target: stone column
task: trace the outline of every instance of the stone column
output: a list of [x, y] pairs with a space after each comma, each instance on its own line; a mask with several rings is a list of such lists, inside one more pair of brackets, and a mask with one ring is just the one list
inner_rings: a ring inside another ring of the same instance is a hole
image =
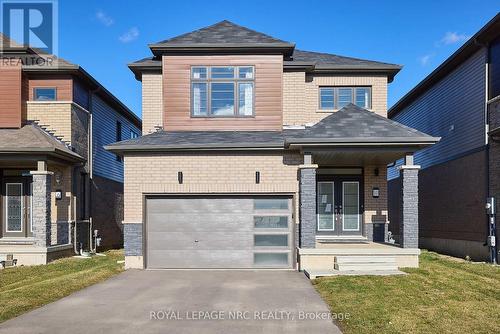
[[51, 183], [52, 173], [47, 171], [33, 171], [31, 172], [33, 179], [32, 202], [33, 235], [36, 246], [47, 247], [51, 245]]
[[413, 156], [407, 156], [405, 160], [405, 165], [400, 167], [401, 197], [401, 209], [399, 242], [402, 248], [418, 248], [418, 172], [421, 166], [413, 165]]
[[300, 181], [299, 184], [299, 206], [300, 228], [300, 239], [299, 246], [302, 248], [315, 248], [316, 242], [315, 238], [316, 236], [316, 179], [316, 171], [317, 165], [311, 163], [311, 156], [305, 155], [304, 160], [304, 165], [299, 166]]

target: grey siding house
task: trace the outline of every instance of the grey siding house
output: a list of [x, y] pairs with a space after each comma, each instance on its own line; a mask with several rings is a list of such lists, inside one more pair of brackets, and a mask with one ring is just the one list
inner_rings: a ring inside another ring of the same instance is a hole
[[[493, 196], [500, 200], [499, 144], [498, 139], [500, 88], [500, 15], [497, 15], [457, 51], [391, 108], [388, 112], [388, 118], [442, 139], [439, 143], [415, 153], [415, 163], [422, 167], [419, 180], [420, 201], [419, 206], [419, 241], [420, 247], [462, 257], [469, 256], [475, 260], [488, 260], [489, 250], [486, 243], [488, 235], [488, 219], [485, 209], [487, 198]], [[401, 189], [397, 163], [388, 170], [389, 187], [389, 228], [397, 237], [399, 230], [398, 195]]]

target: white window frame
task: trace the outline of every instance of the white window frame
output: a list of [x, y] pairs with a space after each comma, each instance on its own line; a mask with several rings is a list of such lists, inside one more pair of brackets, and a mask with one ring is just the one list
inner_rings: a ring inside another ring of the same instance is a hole
[[[342, 182], [342, 207], [343, 205], [342, 212], [342, 231], [356, 232], [360, 231], [360, 210], [359, 208], [360, 204], [359, 181], [346, 181]], [[356, 184], [358, 197], [357, 198], [357, 228], [355, 229], [346, 229], [344, 224], [345, 220], [344, 221], [345, 215], [345, 185], [347, 184]]]
[[317, 189], [319, 189], [319, 184], [332, 184], [332, 200], [333, 198], [332, 205], [332, 227], [333, 228], [329, 229], [320, 228], [320, 217], [319, 208], [320, 202], [319, 197], [320, 195], [318, 190], [316, 202], [317, 200], [317, 231], [324, 232], [330, 232], [335, 231], [335, 182], [333, 181], [320, 181], [318, 182], [317, 183]]
[[[236, 66], [230, 65], [192, 65], [190, 71], [190, 116], [193, 118], [255, 118], [255, 86], [256, 70], [254, 65], [240, 65]], [[211, 106], [212, 94], [211, 83], [232, 83], [234, 91], [233, 102], [234, 100], [234, 110], [232, 115], [218, 115], [212, 114]], [[252, 113], [249, 115], [244, 115], [239, 113], [239, 83], [252, 83]], [[200, 115], [196, 115], [194, 112], [194, 97], [193, 84], [195, 83], [202, 83], [206, 84], [206, 100], [207, 98], [206, 107], [206, 114]], [[234, 68], [234, 73], [233, 78], [212, 78], [212, 68], [217, 68], [219, 67], [229, 67]], [[239, 78], [239, 72], [240, 68], [252, 68], [253, 75], [252, 78]], [[206, 68], [206, 78], [194, 78], [193, 74], [193, 70], [199, 68]]]
[[[6, 232], [13, 233], [23, 233], [24, 231], [24, 223], [25, 225], [24, 216], [24, 206], [23, 187], [23, 183], [17, 182], [11, 182], [9, 183], [5, 183], [5, 205], [4, 203], [5, 211], [5, 224], [6, 224], [5, 228]], [[21, 230], [9, 230], [8, 211], [8, 201], [9, 197], [8, 192], [8, 186], [10, 185], [20, 185], [21, 187]]]

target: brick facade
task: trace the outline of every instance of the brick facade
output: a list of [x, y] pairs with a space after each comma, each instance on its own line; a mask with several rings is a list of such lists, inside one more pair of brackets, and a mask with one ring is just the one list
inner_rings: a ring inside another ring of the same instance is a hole
[[128, 224], [124, 224], [124, 250], [125, 256], [143, 256], [143, 249], [142, 251], [143, 244], [143, 224], [130, 223]]
[[[297, 171], [298, 165], [302, 163], [302, 156], [298, 154], [285, 154], [278, 152], [237, 152], [233, 153], [215, 152], [198, 152], [194, 153], [160, 154], [131, 154], [125, 156], [125, 174], [124, 223], [137, 223], [142, 222], [143, 215], [142, 208], [142, 193], [289, 193], [294, 194], [298, 193]], [[179, 184], [177, 177], [179, 171], [183, 172], [183, 184]], [[260, 184], [255, 183], [255, 171], [260, 171]]]
[[418, 228], [418, 175], [419, 167], [415, 166], [402, 166], [400, 170], [401, 190], [401, 211], [399, 243], [404, 248], [418, 248], [419, 239], [418, 238], [419, 233]]
[[[373, 240], [373, 224], [385, 224], [384, 230], [388, 230], [388, 203], [387, 180], [387, 169], [385, 165], [370, 165], [364, 167], [364, 210], [363, 217], [365, 232], [365, 234], [369, 240]], [[374, 199], [373, 195], [373, 188], [379, 188], [379, 197]]]
[[143, 122], [142, 131], [144, 135], [155, 131], [155, 126], [162, 126], [163, 122], [162, 83], [162, 74], [144, 73], [142, 76], [142, 118]]
[[316, 231], [316, 167], [311, 167], [305, 166], [300, 168], [300, 174], [299, 189], [300, 193], [299, 200], [300, 234], [299, 245], [302, 248], [315, 248], [316, 240], [315, 241]]
[[372, 111], [385, 117], [387, 116], [387, 76], [383, 75], [377, 75], [369, 76], [365, 75], [355, 76], [350, 76], [332, 75], [328, 76], [316, 75], [306, 75], [305, 72], [283, 72], [283, 125], [303, 125], [309, 123], [316, 123], [332, 113], [319, 110], [319, 86], [367, 86], [372, 87]]
[[51, 245], [51, 231], [52, 227], [51, 222], [51, 178], [52, 176], [50, 172], [33, 172], [33, 192], [32, 196], [33, 234], [34, 242], [36, 246], [47, 247]]

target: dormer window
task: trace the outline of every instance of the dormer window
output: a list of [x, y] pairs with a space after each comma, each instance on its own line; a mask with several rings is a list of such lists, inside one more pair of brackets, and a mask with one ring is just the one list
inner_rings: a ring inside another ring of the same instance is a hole
[[195, 66], [191, 68], [191, 113], [192, 117], [250, 117], [254, 115], [254, 66]]

